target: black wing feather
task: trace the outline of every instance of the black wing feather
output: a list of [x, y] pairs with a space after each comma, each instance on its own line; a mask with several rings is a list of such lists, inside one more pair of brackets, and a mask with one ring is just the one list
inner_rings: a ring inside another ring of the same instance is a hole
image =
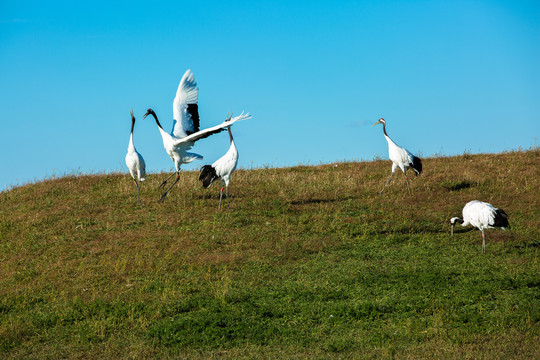
[[215, 130], [207, 132], [207, 133], [197, 139], [198, 140], [206, 138], [214, 134], [219, 133], [226, 130], [226, 128], [221, 128], [216, 130]]
[[203, 185], [204, 188], [208, 188], [215, 180], [219, 178], [219, 177], [216, 172], [215, 168], [210, 165], [205, 165], [201, 168], [201, 172], [199, 177], [199, 181], [202, 181]]
[[190, 135], [199, 131], [200, 129], [200, 121], [198, 109], [198, 104], [187, 104], [187, 111], [191, 116], [191, 118], [193, 122], [193, 131], [187, 131], [185, 134]]

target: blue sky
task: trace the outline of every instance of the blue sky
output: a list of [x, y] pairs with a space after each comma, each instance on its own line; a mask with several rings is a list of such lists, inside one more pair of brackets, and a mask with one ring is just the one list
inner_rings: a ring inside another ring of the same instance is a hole
[[[388, 153], [381, 127], [370, 127], [380, 116], [386, 119], [388, 133], [396, 143], [421, 156], [501, 151], [538, 145], [540, 125], [540, 1], [155, 1], [95, 1], [83, 3], [68, 1], [5, 1], [0, 2], [0, 101], [1, 115], [0, 148], [1, 157], [0, 190], [49, 177], [77, 173], [127, 172], [124, 161], [128, 143], [131, 108], [136, 113], [135, 145], [145, 159], [150, 173], [172, 170], [173, 163], [164, 151], [155, 122], [141, 117], [150, 106], [156, 111], [166, 131], [172, 126], [172, 101], [184, 70], [192, 69], [199, 86], [201, 128], [220, 123], [228, 112], [252, 112], [253, 119], [234, 125], [233, 131], [240, 154], [239, 167], [288, 166], [371, 159]], [[216, 160], [229, 148], [226, 132], [198, 142], [192, 151], [205, 155], [205, 160], [182, 167], [191, 170]]]

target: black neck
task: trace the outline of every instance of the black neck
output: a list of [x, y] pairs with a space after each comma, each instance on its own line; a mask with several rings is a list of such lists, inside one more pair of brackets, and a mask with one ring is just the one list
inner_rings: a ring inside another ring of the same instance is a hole
[[463, 224], [464, 222], [464, 220], [460, 218], [456, 218], [455, 221], [456, 223]]
[[158, 119], [156, 114], [154, 113], [156, 112], [152, 112], [151, 114], [154, 118], [158, 127], [162, 129], [162, 127]]
[[383, 123], [383, 131], [384, 135], [388, 136], [388, 135], [386, 131], [385, 123], [383, 121], [382, 125]]
[[131, 134], [133, 134], [134, 126], [135, 122], [135, 118], [133, 117], [132, 116], [131, 129]]

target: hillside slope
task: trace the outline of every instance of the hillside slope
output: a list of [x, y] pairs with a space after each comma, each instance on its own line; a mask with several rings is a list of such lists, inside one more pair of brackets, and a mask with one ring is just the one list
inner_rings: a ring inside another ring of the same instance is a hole
[[[69, 176], [11, 189], [0, 194], [0, 353], [3, 358], [215, 358], [300, 358], [308, 356], [330, 358], [540, 358], [540, 270], [538, 251], [540, 244], [540, 150], [424, 159], [424, 174], [411, 178], [412, 197], [408, 195], [403, 175], [398, 172], [382, 197], [378, 194], [391, 172], [389, 160], [274, 169], [237, 170], [230, 185], [230, 211], [217, 211], [219, 186], [203, 189], [195, 172], [185, 172], [164, 203], [158, 203], [159, 185], [165, 174], [150, 174], [141, 189], [142, 206], [136, 206], [137, 192], [128, 174]], [[486, 254], [481, 253], [481, 233], [456, 226], [457, 233], [451, 238], [449, 218], [460, 215], [463, 204], [476, 198], [504, 209], [510, 218], [511, 230], [487, 230]]]

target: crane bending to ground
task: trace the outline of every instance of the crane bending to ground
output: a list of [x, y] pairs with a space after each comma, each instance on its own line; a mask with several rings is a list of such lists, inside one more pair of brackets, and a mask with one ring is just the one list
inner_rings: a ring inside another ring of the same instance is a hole
[[490, 203], [474, 200], [467, 203], [462, 210], [463, 218], [455, 217], [451, 218], [450, 222], [451, 224], [451, 234], [453, 235], [455, 223], [457, 222], [463, 226], [471, 225], [479, 229], [482, 234], [482, 252], [485, 253], [485, 236], [484, 229], [500, 227], [504, 230], [509, 227], [508, 217], [504, 210], [493, 207]]

